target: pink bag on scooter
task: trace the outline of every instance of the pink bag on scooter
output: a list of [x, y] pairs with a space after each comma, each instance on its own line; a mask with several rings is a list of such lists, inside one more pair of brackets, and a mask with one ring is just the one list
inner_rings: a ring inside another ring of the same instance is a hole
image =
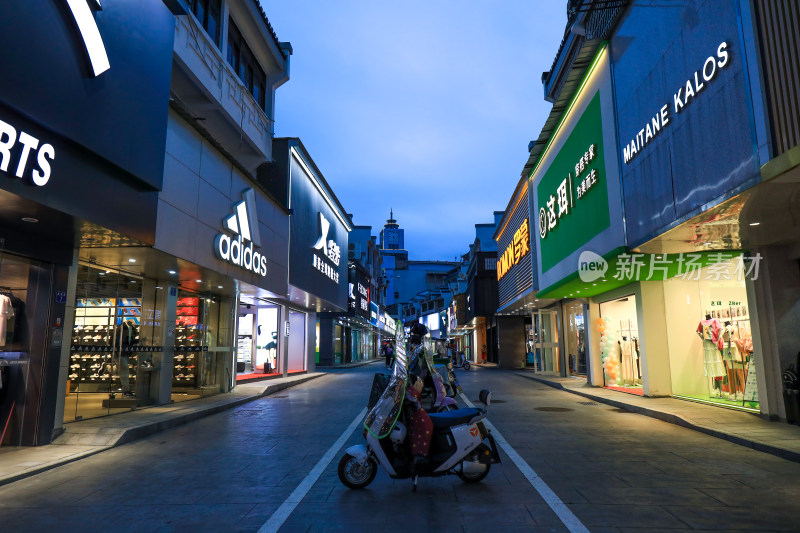
[[410, 442], [412, 455], [426, 457], [429, 455], [432, 438], [433, 428], [433, 424], [428, 414], [419, 402], [420, 392], [412, 387], [407, 387], [407, 393], [415, 399], [417, 408], [412, 414], [410, 424]]

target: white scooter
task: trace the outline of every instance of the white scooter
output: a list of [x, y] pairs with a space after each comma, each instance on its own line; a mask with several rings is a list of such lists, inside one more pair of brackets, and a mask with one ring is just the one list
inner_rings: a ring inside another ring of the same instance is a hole
[[[430, 414], [433, 430], [430, 452], [426, 458], [413, 457], [410, 451], [410, 415], [415, 409], [413, 398], [409, 398], [406, 392], [406, 385], [408, 378], [403, 327], [398, 323], [396, 363], [390, 383], [363, 423], [366, 443], [348, 448], [339, 462], [338, 473], [340, 481], [350, 489], [361, 489], [367, 487], [376, 476], [378, 463], [394, 479], [412, 479], [415, 492], [418, 476], [435, 477], [447, 475], [456, 475], [464, 481], [469, 483], [481, 481], [488, 475], [491, 465], [500, 462], [497, 446], [490, 432], [482, 421], [487, 415], [486, 410], [481, 408], [468, 408]], [[491, 393], [483, 389], [480, 393], [480, 401], [488, 406], [491, 400]]]

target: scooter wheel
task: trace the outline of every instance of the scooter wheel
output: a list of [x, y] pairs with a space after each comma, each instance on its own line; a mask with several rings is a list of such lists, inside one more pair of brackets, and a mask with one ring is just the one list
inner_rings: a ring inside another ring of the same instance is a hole
[[464, 368], [465, 370], [469, 370], [470, 368], [470, 363], [466, 361], [464, 363]]
[[491, 464], [481, 464], [485, 468], [478, 472], [466, 473], [462, 471], [457, 473], [458, 477], [466, 483], [476, 483], [482, 481], [488, 474], [490, 470]]
[[351, 489], [362, 489], [368, 486], [374, 479], [377, 473], [377, 465], [371, 457], [367, 458], [366, 463], [361, 463], [352, 455], [346, 453], [339, 462], [338, 467], [338, 476], [343, 485]]

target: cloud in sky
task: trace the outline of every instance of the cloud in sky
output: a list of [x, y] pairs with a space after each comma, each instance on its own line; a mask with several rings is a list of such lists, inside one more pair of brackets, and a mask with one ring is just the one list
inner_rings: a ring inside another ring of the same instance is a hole
[[537, 137], [551, 107], [542, 98], [541, 72], [549, 70], [564, 32], [566, 14], [565, 1], [503, 0], [499, 2], [441, 0], [390, 2], [359, 0], [297, 0], [280, 2], [260, 0], [280, 39], [292, 42], [291, 78], [276, 95], [276, 136], [299, 136], [357, 225], [372, 225], [376, 236], [393, 207], [412, 259], [448, 260], [467, 251], [475, 236], [474, 224], [492, 222], [492, 211], [505, 209], [527, 158], [527, 143]]

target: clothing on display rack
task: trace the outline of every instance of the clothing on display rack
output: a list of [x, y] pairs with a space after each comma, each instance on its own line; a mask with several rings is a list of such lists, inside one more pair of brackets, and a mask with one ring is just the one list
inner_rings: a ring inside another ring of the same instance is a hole
[[723, 376], [727, 374], [721, 353], [723, 345], [722, 336], [722, 328], [719, 322], [716, 318], [708, 318], [699, 323], [696, 331], [703, 341], [704, 372], [704, 376], [712, 378]]

